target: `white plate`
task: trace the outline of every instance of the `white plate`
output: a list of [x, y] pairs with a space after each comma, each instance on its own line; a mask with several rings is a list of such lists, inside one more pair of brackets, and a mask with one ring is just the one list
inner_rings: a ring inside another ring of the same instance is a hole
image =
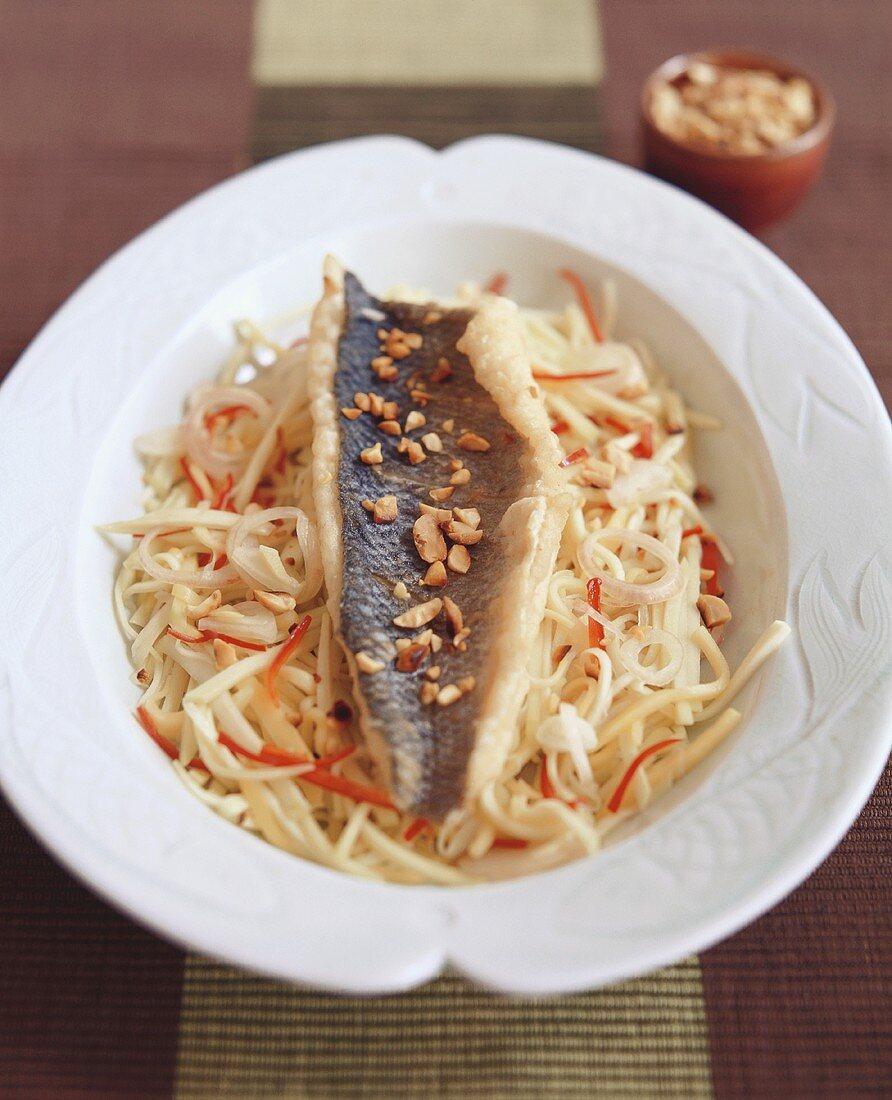
[[[408, 140], [384, 137], [343, 142], [290, 155], [243, 174], [189, 203], [115, 255], [69, 301], [38, 336], [0, 392], [0, 596], [5, 613], [0, 639], [0, 774], [5, 792], [31, 827], [67, 866], [112, 902], [179, 943], [259, 971], [337, 990], [394, 991], [428, 979], [449, 960], [480, 982], [515, 992], [556, 992], [599, 985], [665, 964], [731, 933], [791, 891], [837, 843], [872, 789], [890, 748], [890, 429], [865, 366], [841, 329], [803, 284], [769, 252], [711, 209], [661, 183], [604, 159], [533, 141], [498, 136], [471, 140], [438, 153]], [[701, 439], [699, 466], [717, 494], [716, 519], [738, 557], [731, 589], [737, 624], [730, 643], [733, 660], [775, 615], [790, 620], [795, 636], [741, 699], [745, 719], [729, 744], [600, 855], [530, 879], [460, 890], [370, 884], [300, 861], [224, 823], [187, 794], [131, 717], [135, 694], [109, 602], [114, 555], [95, 533], [94, 523], [138, 512], [138, 471], [130, 442], [138, 432], [175, 418], [187, 388], [213, 371], [228, 345], [230, 321], [246, 313], [263, 319], [318, 293], [320, 256], [331, 247], [376, 289], [401, 280], [444, 292], [460, 279], [508, 269], [513, 293], [532, 303], [558, 299], [554, 269], [569, 263], [590, 279], [611, 272], [620, 283], [621, 331], [645, 336], [693, 404], [723, 416], [727, 430]]]

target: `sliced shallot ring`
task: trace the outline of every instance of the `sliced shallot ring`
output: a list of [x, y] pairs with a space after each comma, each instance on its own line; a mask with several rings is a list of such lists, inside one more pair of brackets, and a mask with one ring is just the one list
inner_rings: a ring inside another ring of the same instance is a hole
[[[614, 603], [624, 606], [659, 603], [671, 598], [682, 586], [682, 575], [678, 561], [663, 543], [639, 531], [626, 528], [605, 528], [589, 533], [580, 545], [578, 554], [580, 566], [583, 572], [590, 576], [600, 577], [602, 584], [602, 592]], [[594, 546], [609, 539], [628, 543], [651, 554], [664, 564], [665, 572], [655, 580], [645, 584], [634, 584], [616, 579], [598, 566]]]
[[[319, 546], [315, 526], [301, 509], [294, 507], [275, 507], [244, 515], [227, 533], [227, 555], [242, 577], [250, 586], [285, 592], [299, 603], [303, 603], [315, 596], [321, 588], [323, 577]], [[301, 581], [295, 578], [285, 578], [271, 572], [263, 563], [251, 560], [252, 551], [256, 554], [256, 547], [247, 548], [245, 544], [257, 528], [278, 520], [292, 520], [295, 525], [295, 534], [304, 560], [305, 578]]]
[[230, 562], [218, 569], [214, 569], [212, 564], [196, 571], [170, 569], [157, 563], [150, 552], [154, 541], [165, 532], [166, 528], [159, 527], [147, 531], [139, 543], [137, 554], [143, 570], [151, 576], [170, 584], [179, 584], [196, 589], [212, 589], [225, 587], [239, 582], [240, 578], [237, 569]]
[[237, 474], [247, 463], [251, 454], [250, 448], [234, 455], [213, 446], [212, 437], [206, 426], [207, 417], [217, 409], [233, 405], [246, 406], [253, 411], [261, 422], [268, 417], [271, 407], [267, 400], [246, 386], [212, 386], [199, 389], [190, 400], [190, 411], [184, 427], [184, 437], [187, 456], [209, 474], [215, 477], [224, 477], [228, 473]]
[[[646, 684], [656, 687], [666, 686], [674, 679], [682, 666], [684, 655], [681, 641], [677, 636], [659, 628], [652, 627], [647, 629], [645, 637], [640, 640], [633, 637], [628, 638], [620, 647], [619, 653], [620, 659], [627, 671], [640, 679]], [[661, 645], [669, 655], [669, 660], [663, 667], [649, 667], [641, 664], [638, 657], [641, 650], [652, 645]]]

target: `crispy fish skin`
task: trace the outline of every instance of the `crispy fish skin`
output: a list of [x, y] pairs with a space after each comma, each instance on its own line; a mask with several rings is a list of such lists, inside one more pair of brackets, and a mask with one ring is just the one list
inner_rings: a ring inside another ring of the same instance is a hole
[[[477, 312], [375, 300], [333, 259], [325, 261], [323, 297], [314, 313], [310, 344], [310, 395], [314, 421], [313, 478], [330, 612], [353, 674], [362, 731], [397, 802], [437, 821], [499, 775], [510, 745], [526, 684], [525, 661], [537, 630], [567, 508], [557, 464], [561, 455], [533, 381], [511, 302], [496, 301]], [[412, 531], [421, 503], [442, 507], [474, 507], [480, 512], [483, 540], [469, 548], [471, 567], [465, 575], [449, 571], [443, 590], [420, 585], [428, 565], [419, 557]], [[412, 637], [427, 627], [399, 628], [391, 621], [409, 607], [448, 595], [461, 610], [471, 636], [456, 648], [443, 613], [428, 625], [444, 640], [439, 653], [426, 655], [416, 671], [397, 670], [395, 639]], [[399, 438], [382, 433], [370, 412], [349, 421], [339, 410], [352, 407], [356, 392], [373, 392], [398, 405], [400, 428], [411, 410], [423, 412], [427, 424], [404, 435], [416, 441], [433, 430], [444, 447], [414, 466], [397, 448]], [[384, 382], [373, 373], [370, 362], [381, 354], [379, 329], [419, 333], [423, 344], [398, 364], [398, 378]], [[474, 678], [477, 684], [449, 705], [419, 701], [431, 664], [441, 667], [437, 689]], [[471, 480], [440, 506], [428, 492], [448, 485], [455, 457], [471, 472]], [[386, 495], [397, 497], [397, 519], [378, 525], [361, 503]], [[491, 443], [488, 452], [459, 449], [457, 440], [468, 431]], [[431, 397], [425, 405], [411, 398], [409, 381], [422, 379]], [[355, 659], [361, 651], [385, 665], [377, 672], [362, 672]], [[384, 462], [367, 466], [358, 455], [380, 442]], [[441, 383], [431, 381], [442, 358], [447, 359], [453, 374]], [[411, 594], [408, 602], [395, 599], [393, 589], [402, 580]], [[454, 419], [452, 433], [443, 424]]]

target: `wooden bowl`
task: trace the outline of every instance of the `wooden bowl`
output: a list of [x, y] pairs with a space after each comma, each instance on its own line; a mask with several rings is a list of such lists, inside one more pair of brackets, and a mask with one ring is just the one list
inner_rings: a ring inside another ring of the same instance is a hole
[[[640, 107], [642, 136], [646, 170], [702, 198], [754, 233], [787, 216], [799, 203], [820, 174], [829, 149], [836, 110], [834, 100], [824, 85], [809, 73], [792, 64], [757, 53], [715, 50], [678, 55], [666, 61], [648, 77], [643, 87]], [[651, 111], [652, 92], [657, 84], [676, 81], [695, 61], [726, 68], [770, 70], [783, 79], [801, 77], [810, 83], [816, 100], [816, 121], [801, 135], [775, 149], [758, 154], [741, 154], [676, 140], [657, 127]]]

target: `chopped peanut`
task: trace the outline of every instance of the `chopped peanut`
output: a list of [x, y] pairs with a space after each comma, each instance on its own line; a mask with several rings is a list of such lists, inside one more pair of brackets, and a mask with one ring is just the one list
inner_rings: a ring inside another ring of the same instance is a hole
[[436, 501], [440, 502], [448, 500], [453, 494], [455, 490], [453, 485], [441, 488], [433, 489], [429, 491], [429, 496]]
[[438, 693], [438, 689], [435, 683], [425, 681], [422, 686], [419, 692], [419, 699], [423, 705], [427, 705], [431, 704], [436, 700]]
[[370, 411], [371, 405], [368, 393], [358, 392], [354, 394], [354, 405], [362, 411], [366, 412]]
[[465, 432], [459, 438], [457, 442], [459, 448], [467, 451], [476, 452], [485, 452], [489, 450], [491, 446], [487, 440], [475, 433], [469, 432]]
[[445, 560], [447, 555], [446, 544], [435, 517], [428, 514], [422, 514], [415, 522], [413, 526], [413, 537], [417, 551], [422, 560], [428, 563]]
[[425, 575], [423, 583], [430, 587], [443, 588], [447, 583], [447, 576], [445, 567], [442, 561], [435, 561], [429, 567]]
[[409, 590], [403, 581], [398, 581], [394, 587], [393, 592], [394, 599], [405, 600], [409, 599]]
[[436, 618], [443, 606], [443, 601], [439, 598], [435, 598], [414, 606], [392, 620], [395, 626], [406, 628], [415, 629], [426, 624]]
[[454, 430], [454, 420], [450, 418], [444, 421], [442, 425], [442, 430], [448, 434]]
[[443, 706], [449, 706], [461, 698], [462, 693], [459, 687], [454, 684], [450, 684], [440, 689], [436, 697], [438, 705]]
[[467, 676], [458, 681], [458, 686], [462, 693], [468, 693], [474, 690], [476, 686], [476, 679], [472, 676]]
[[406, 420], [406, 434], [426, 424], [426, 417], [421, 413], [416, 410], [413, 410], [408, 413]]
[[471, 471], [465, 468], [462, 468], [455, 471], [450, 478], [450, 484], [454, 486], [461, 486], [469, 483], [471, 479]]
[[463, 628], [463, 618], [461, 610], [458, 606], [449, 596], [443, 598], [443, 608], [452, 633], [457, 635]]
[[399, 415], [399, 409], [398, 404], [394, 401], [385, 401], [383, 407], [383, 415], [386, 420], [396, 420]]
[[454, 542], [464, 545], [475, 545], [482, 540], [484, 534], [482, 530], [476, 530], [465, 524], [459, 521], [452, 520], [444, 526], [445, 534]]
[[465, 508], [455, 507], [453, 510], [454, 517], [460, 522], [476, 530], [479, 526], [481, 519], [479, 511], [475, 508]]
[[369, 394], [370, 407], [370, 411], [374, 417], [379, 418], [383, 417], [384, 404], [384, 400], [382, 396], [373, 392]]
[[362, 410], [358, 408], [349, 408], [345, 407], [340, 410], [342, 415], [349, 420], [357, 420], [362, 414]]
[[438, 680], [441, 674], [441, 668], [437, 665], [433, 665], [428, 668], [425, 674], [426, 678], [432, 681]]
[[398, 513], [397, 498], [392, 495], [385, 495], [377, 500], [374, 504], [373, 514], [374, 522], [379, 524], [390, 523], [394, 522]]
[[450, 521], [452, 517], [452, 513], [450, 509], [437, 508], [425, 503], [418, 503], [419, 513], [423, 515], [431, 515], [435, 517], [437, 524], [441, 526]]
[[376, 444], [372, 447], [368, 448], [360, 452], [360, 458], [362, 462], [368, 465], [383, 464], [383, 456], [380, 442]]
[[443, 446], [439, 436], [433, 431], [422, 436], [422, 442], [429, 452], [435, 453], [439, 453], [443, 451]]
[[379, 430], [391, 436], [396, 436], [401, 434], [401, 428], [399, 423], [394, 420], [381, 420], [378, 425]]
[[416, 465], [426, 460], [426, 454], [421, 445], [415, 442], [410, 442], [406, 450], [409, 460], [412, 465]]
[[383, 670], [385, 666], [384, 663], [372, 657], [364, 651], [360, 651], [356, 653], [355, 657], [358, 668], [365, 673], [372, 674]]
[[428, 646], [415, 644], [411, 644], [400, 651], [396, 659], [395, 666], [398, 671], [407, 672], [412, 672], [416, 671], [422, 662], [428, 655], [430, 651]]
[[253, 594], [256, 601], [276, 615], [279, 615], [294, 610], [296, 603], [295, 598], [285, 593], [277, 592], [268, 592], [260, 590], [254, 590]]
[[445, 357], [441, 357], [438, 361], [437, 365], [430, 377], [431, 383], [440, 383], [452, 376], [453, 372], [452, 368], [449, 362]]
[[732, 617], [731, 611], [727, 604], [722, 598], [709, 594], [702, 594], [697, 601], [697, 607], [701, 614], [705, 626], [709, 629], [722, 625], [730, 621]]
[[451, 571], [461, 574], [466, 574], [470, 568], [471, 560], [469, 552], [465, 546], [458, 544], [451, 546], [448, 553], [446, 564]]

